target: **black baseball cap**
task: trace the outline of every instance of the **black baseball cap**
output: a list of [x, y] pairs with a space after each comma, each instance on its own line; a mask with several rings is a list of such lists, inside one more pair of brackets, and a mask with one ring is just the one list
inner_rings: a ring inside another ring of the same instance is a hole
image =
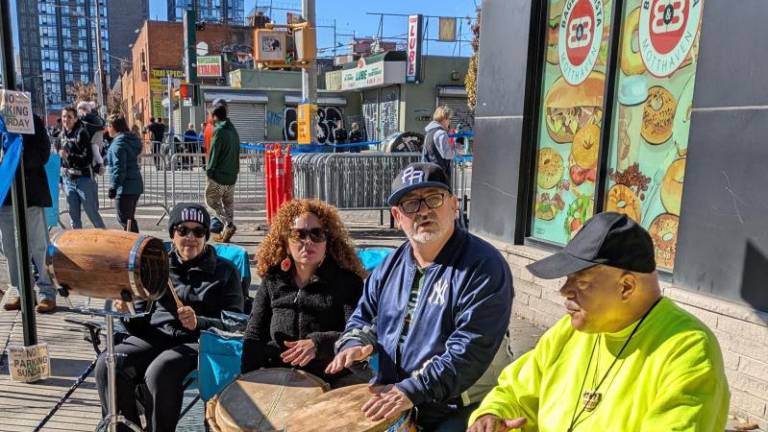
[[417, 189], [434, 187], [444, 189], [450, 192], [450, 187], [448, 179], [444, 170], [438, 164], [419, 162], [410, 164], [405, 168], [393, 179], [391, 188], [392, 192], [387, 201], [390, 206], [395, 206], [407, 194]]
[[600, 264], [640, 273], [652, 273], [656, 267], [653, 241], [646, 230], [626, 215], [612, 212], [594, 214], [562, 251], [528, 265], [527, 269], [534, 275], [543, 279], [554, 279], [566, 276]]

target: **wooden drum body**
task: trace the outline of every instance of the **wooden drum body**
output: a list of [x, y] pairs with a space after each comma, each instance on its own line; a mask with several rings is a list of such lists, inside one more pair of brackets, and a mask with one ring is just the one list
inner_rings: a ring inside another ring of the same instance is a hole
[[371, 395], [367, 384], [359, 384], [333, 390], [317, 397], [308, 402], [306, 406], [291, 416], [286, 425], [285, 432], [335, 432], [339, 431], [350, 432], [416, 432], [415, 427], [410, 420], [410, 414], [406, 412], [396, 419], [387, 419], [376, 422], [367, 419], [362, 411], [363, 405], [370, 399]]
[[46, 262], [49, 273], [56, 285], [73, 292], [92, 297], [130, 300], [155, 300], [164, 294], [169, 276], [168, 259], [162, 241], [156, 238], [140, 234], [116, 230], [94, 229], [63, 230], [54, 235], [49, 245]]
[[306, 406], [312, 399], [324, 393], [328, 385], [321, 379], [304, 371], [281, 368], [270, 368], [249, 372], [228, 386], [215, 398], [207, 404], [206, 419], [211, 430], [215, 432], [228, 432], [241, 431], [262, 432], [283, 431], [288, 417], [301, 408]]

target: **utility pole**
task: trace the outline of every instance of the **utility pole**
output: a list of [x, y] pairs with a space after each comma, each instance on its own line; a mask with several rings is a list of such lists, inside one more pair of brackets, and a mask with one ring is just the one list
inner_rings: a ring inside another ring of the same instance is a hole
[[107, 97], [108, 91], [106, 77], [104, 72], [103, 59], [101, 40], [101, 25], [100, 0], [94, 0], [96, 16], [96, 43], [97, 65], [97, 70], [99, 94], [100, 112], [102, 116], [105, 116], [107, 111]]
[[[28, 246], [26, 215], [26, 201], [23, 157], [19, 162], [11, 190], [14, 224], [16, 231], [16, 262], [7, 264], [17, 266], [18, 286], [21, 303], [24, 346], [30, 346], [37, 345], [37, 336], [34, 306], [34, 292], [29, 270], [30, 260]], [[2, 54], [2, 72], [5, 89], [11, 91], [15, 90], [15, 78], [13, 54], [12, 29], [11, 25], [9, 0], [0, 0], [0, 35]]]
[[[308, 67], [302, 69], [302, 103], [308, 103], [317, 104], [317, 64], [316, 59], [312, 58]], [[302, 0], [302, 15], [311, 28], [315, 28], [316, 21], [315, 8], [315, 0]], [[317, 143], [316, 131], [317, 121], [316, 113], [312, 113], [310, 117], [310, 129], [311, 143]]]
[[[193, 93], [192, 97], [193, 103], [189, 110], [190, 116], [190, 121], [197, 125], [196, 112], [196, 104], [198, 100], [198, 91], [196, 69], [197, 63], [196, 40], [196, 10], [193, 3], [192, 8], [186, 10], [184, 14], [183, 21], [185, 57], [185, 76], [187, 83], [192, 86]], [[184, 103], [180, 103], [181, 108]]]

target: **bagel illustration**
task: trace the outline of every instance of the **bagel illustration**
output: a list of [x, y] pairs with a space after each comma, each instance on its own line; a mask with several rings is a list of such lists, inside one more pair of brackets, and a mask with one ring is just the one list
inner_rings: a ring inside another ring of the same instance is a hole
[[625, 214], [638, 223], [641, 221], [641, 212], [640, 201], [632, 189], [625, 185], [621, 184], [617, 184], [609, 189], [606, 205], [606, 211], [611, 211]]
[[641, 130], [641, 135], [649, 144], [656, 145], [662, 144], [669, 140], [672, 134], [675, 113], [677, 106], [674, 96], [667, 90], [660, 86], [653, 86], [648, 91], [648, 97], [645, 103], [644, 108]]
[[674, 215], [680, 215], [681, 204], [686, 160], [685, 158], [679, 158], [672, 162], [666, 172], [662, 180], [661, 189], [661, 201], [666, 211]]
[[662, 213], [655, 218], [651, 224], [648, 231], [655, 245], [655, 255], [656, 265], [670, 270], [673, 268], [676, 249], [677, 236], [679, 221], [679, 217], [675, 215], [667, 213]]
[[537, 175], [537, 184], [542, 189], [550, 189], [556, 186], [561, 180], [563, 175], [564, 165], [563, 158], [553, 148], [541, 148], [539, 152]]
[[640, 8], [636, 8], [626, 17], [623, 28], [621, 48], [621, 70], [626, 75], [638, 75], [644, 73], [646, 69], [639, 51], [634, 49], [634, 43], [638, 36], [638, 32], [640, 13]]

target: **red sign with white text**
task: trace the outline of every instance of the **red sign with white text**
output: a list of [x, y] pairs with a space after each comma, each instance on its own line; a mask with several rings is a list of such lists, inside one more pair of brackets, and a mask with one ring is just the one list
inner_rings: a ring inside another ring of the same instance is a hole
[[422, 15], [411, 15], [408, 19], [408, 43], [407, 50], [406, 73], [406, 82], [420, 82], [421, 48], [422, 19]]

